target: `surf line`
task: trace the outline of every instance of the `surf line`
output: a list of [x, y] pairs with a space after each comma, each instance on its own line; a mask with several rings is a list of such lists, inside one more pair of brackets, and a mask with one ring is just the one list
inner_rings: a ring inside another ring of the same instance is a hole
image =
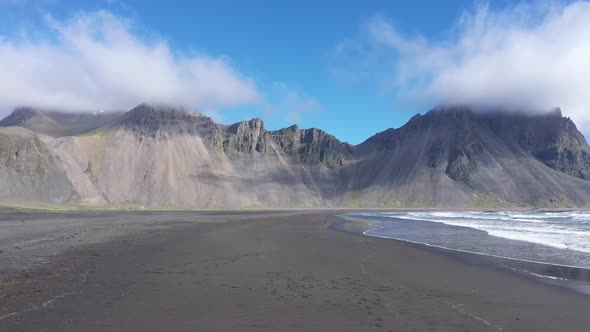
[[18, 314], [17, 312], [13, 312], [2, 316], [0, 316], [0, 320], [1, 320], [14, 316]]

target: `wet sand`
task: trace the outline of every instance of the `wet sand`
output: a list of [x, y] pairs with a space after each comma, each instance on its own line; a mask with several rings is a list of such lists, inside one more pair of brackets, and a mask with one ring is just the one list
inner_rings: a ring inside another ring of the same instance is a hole
[[486, 265], [473, 264], [444, 253], [428, 251], [399, 241], [366, 237], [331, 229], [329, 225], [342, 222], [337, 211], [267, 212], [126, 212], [63, 213], [59, 214], [0, 212], [0, 331], [344, 331], [586, 331], [590, 323], [590, 297], [532, 281], [528, 278]]

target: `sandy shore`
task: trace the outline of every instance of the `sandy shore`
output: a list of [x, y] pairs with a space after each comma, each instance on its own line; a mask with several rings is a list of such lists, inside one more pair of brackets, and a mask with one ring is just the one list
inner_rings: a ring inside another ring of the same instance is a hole
[[[330, 229], [331, 224], [341, 222], [336, 211], [201, 213], [188, 212], [134, 213], [107, 212], [48, 215], [42, 213], [0, 214], [0, 232], [11, 228], [13, 233], [0, 237], [0, 331], [375, 331], [586, 331], [590, 323], [590, 297], [533, 282], [526, 278], [490, 267], [470, 264], [444, 254], [422, 250], [398, 241], [366, 237]], [[26, 224], [47, 226], [35, 236], [24, 228]], [[7, 267], [20, 259], [27, 263], [25, 268]], [[349, 230], [360, 231], [363, 226], [359, 223]], [[34, 240], [39, 238], [45, 239], [42, 246]], [[14, 229], [16, 223], [23, 224], [23, 229]], [[59, 237], [69, 233], [72, 240]], [[10, 247], [19, 242], [21, 250]]]

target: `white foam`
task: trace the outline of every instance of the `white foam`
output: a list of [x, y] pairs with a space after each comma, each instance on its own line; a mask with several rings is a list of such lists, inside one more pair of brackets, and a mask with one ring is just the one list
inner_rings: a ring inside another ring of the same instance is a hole
[[483, 231], [492, 236], [513, 240], [524, 241], [558, 248], [590, 253], [590, 213], [586, 212], [511, 212], [507, 211], [499, 212], [444, 211], [446, 212], [407, 212], [377, 213], [365, 214], [369, 216], [380, 216], [408, 220], [435, 222], [453, 226], [466, 227]]
[[[512, 257], [480, 252], [454, 248], [439, 245], [435, 245], [423, 242], [409, 240], [390, 236], [377, 235], [370, 232], [372, 231], [367, 231], [362, 234], [368, 236], [378, 238], [389, 239], [421, 245], [429, 247], [437, 248], [450, 251], [472, 254], [482, 256], [492, 257], [514, 261], [525, 262], [539, 264], [550, 264], [554, 266], [564, 267], [571, 268], [585, 268], [578, 266], [565, 264], [553, 263], [544, 262], [544, 261], [519, 258]], [[524, 272], [531, 273], [528, 271], [522, 271]]]

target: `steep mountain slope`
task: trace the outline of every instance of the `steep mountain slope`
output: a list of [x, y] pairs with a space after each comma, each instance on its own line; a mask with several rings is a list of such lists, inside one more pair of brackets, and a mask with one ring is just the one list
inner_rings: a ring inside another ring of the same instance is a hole
[[[200, 114], [161, 106], [140, 105], [99, 130], [81, 137], [66, 137], [55, 140], [50, 145], [62, 160], [73, 161], [79, 165], [78, 169], [70, 169], [71, 177], [81, 178], [85, 173], [106, 202], [125, 203], [130, 202], [151, 206], [209, 207], [214, 208], [260, 206], [319, 206], [324, 204], [319, 186], [301, 161], [287, 154], [272, 138], [272, 134], [265, 130], [261, 119], [255, 119], [228, 126], [217, 125], [211, 119]], [[317, 169], [327, 168], [319, 159]], [[316, 144], [312, 138], [310, 144]]]
[[0, 202], [12, 201], [35, 202], [51, 202], [60, 203], [70, 200], [73, 196], [73, 189], [58, 158], [38, 139], [34, 133], [26, 129], [17, 127], [0, 128]]
[[28, 107], [18, 107], [11, 114], [4, 119], [0, 121], [0, 127], [17, 126], [29, 129], [37, 133], [56, 137], [77, 135], [92, 131], [105, 125], [123, 113], [121, 112], [76, 113], [53, 111], [44, 111]]
[[[571, 120], [562, 117], [560, 111], [540, 116], [503, 113], [475, 113], [467, 108], [438, 108], [423, 116], [417, 115], [401, 128], [396, 130], [391, 129], [374, 136], [357, 147], [362, 156], [361, 173], [374, 174], [368, 177], [359, 177], [357, 187], [367, 188], [379, 183], [388, 184], [368, 194], [383, 204], [413, 206], [495, 206], [499, 205], [560, 206], [587, 205], [589, 201], [590, 187], [588, 182], [582, 180], [588, 167], [588, 145]], [[562, 163], [563, 156], [574, 156], [571, 162]], [[558, 151], [548, 155], [546, 151]]]
[[353, 147], [318, 129], [301, 129], [296, 126], [268, 132], [259, 118], [230, 125], [220, 125], [204, 115], [181, 108], [142, 104], [112, 120], [103, 126], [79, 136], [60, 137], [49, 141], [46, 146], [57, 156], [73, 194], [61, 199], [87, 204], [125, 204], [156, 207], [171, 206], [193, 208], [296, 207], [347, 206], [478, 208], [507, 207], [563, 207], [590, 206], [590, 148], [571, 120], [562, 116], [559, 110], [542, 115], [500, 112], [479, 113], [465, 107], [440, 107], [424, 115], [416, 115], [403, 127], [384, 131]]

